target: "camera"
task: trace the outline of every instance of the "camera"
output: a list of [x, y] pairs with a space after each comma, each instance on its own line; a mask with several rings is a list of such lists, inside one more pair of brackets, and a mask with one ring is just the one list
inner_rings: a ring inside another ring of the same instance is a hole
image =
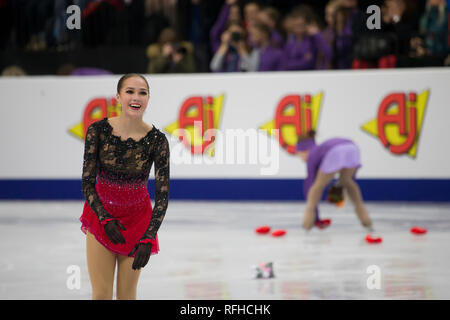
[[183, 46], [183, 45], [179, 43], [175, 43], [173, 46], [173, 51], [180, 54], [185, 55], [187, 54], [187, 48]]
[[239, 32], [232, 32], [231, 35], [231, 41], [236, 42], [240, 41], [241, 39], [241, 33]]

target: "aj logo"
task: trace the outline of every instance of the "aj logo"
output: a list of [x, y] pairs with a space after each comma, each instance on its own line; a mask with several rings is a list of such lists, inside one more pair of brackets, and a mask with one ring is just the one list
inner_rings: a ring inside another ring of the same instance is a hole
[[121, 106], [114, 97], [109, 98], [99, 97], [100, 98], [95, 98], [89, 101], [85, 107], [82, 120], [76, 124], [72, 126], [69, 130], [70, 133], [83, 140], [89, 125], [106, 117], [114, 117], [120, 115], [121, 111]]
[[379, 105], [377, 118], [365, 123], [362, 127], [363, 130], [378, 138], [382, 145], [388, 149], [393, 154], [400, 155], [407, 154], [413, 158], [415, 158], [417, 150], [417, 144], [426, 108], [429, 92], [430, 91], [426, 90], [418, 95], [414, 92], [410, 92], [407, 96], [405, 93], [393, 93], [386, 96]]
[[275, 135], [278, 131], [278, 140], [280, 145], [286, 149], [289, 153], [294, 154], [295, 152], [295, 147], [298, 141], [298, 136], [307, 132], [312, 129], [316, 129], [321, 106], [322, 96], [322, 92], [312, 96], [310, 94], [298, 95], [287, 95], [280, 100], [276, 108], [274, 119], [260, 126], [259, 128], [267, 131], [268, 135]]
[[189, 97], [183, 102], [179, 110], [178, 119], [164, 128], [166, 132], [180, 139], [186, 147], [190, 150], [192, 154], [207, 154], [212, 157], [214, 154], [214, 134], [216, 129], [218, 129], [224, 98], [223, 94], [216, 97], [209, 96], [207, 97], [197, 96]]

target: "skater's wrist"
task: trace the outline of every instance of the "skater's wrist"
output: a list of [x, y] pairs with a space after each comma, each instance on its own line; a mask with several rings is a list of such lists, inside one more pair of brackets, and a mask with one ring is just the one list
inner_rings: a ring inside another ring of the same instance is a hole
[[151, 244], [153, 240], [148, 238], [144, 238], [146, 239], [141, 239], [139, 242], [139, 244], [146, 244], [150, 243]]

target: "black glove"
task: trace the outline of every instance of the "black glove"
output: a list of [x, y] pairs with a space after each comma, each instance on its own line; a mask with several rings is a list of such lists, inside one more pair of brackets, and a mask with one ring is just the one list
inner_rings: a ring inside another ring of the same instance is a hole
[[152, 244], [150, 243], [138, 243], [129, 254], [128, 257], [132, 256], [135, 251], [136, 253], [132, 267], [133, 271], [144, 267], [148, 262], [151, 254]]
[[114, 244], [119, 244], [117, 243], [124, 244], [125, 240], [121, 233], [119, 229], [119, 226], [122, 230], [126, 230], [124, 226], [118, 221], [118, 220], [114, 219], [107, 222], [104, 227], [105, 229], [106, 234], [110, 241]]

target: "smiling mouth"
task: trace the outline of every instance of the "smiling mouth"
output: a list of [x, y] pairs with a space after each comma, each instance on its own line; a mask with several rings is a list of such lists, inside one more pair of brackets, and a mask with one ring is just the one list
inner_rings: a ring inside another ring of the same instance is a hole
[[130, 104], [130, 106], [132, 109], [139, 110], [141, 107], [141, 105], [137, 104]]

